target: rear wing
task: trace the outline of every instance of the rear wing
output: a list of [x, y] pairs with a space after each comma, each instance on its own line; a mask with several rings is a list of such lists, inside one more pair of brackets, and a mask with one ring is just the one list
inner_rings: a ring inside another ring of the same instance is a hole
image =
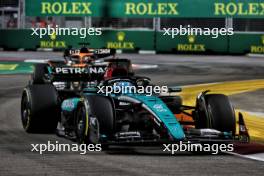
[[115, 56], [116, 52], [116, 49], [93, 49], [94, 55], [98, 58], [104, 58], [110, 56]]
[[82, 48], [80, 49], [66, 49], [64, 52], [64, 57], [71, 57], [73, 55], [79, 55], [80, 53], [84, 53], [91, 54], [91, 57], [95, 59], [106, 58], [104, 57], [112, 56], [114, 57], [116, 53], [116, 50], [114, 49], [92, 49], [86, 48]]
[[106, 65], [95, 66], [77, 67], [67, 66], [66, 65], [62, 66], [48, 67], [49, 74], [51, 77], [51, 79], [53, 82], [58, 81], [56, 82], [63, 81], [69, 82], [80, 81], [88, 81], [86, 82], [94, 81], [98, 80], [96, 81], [102, 80], [107, 67]]

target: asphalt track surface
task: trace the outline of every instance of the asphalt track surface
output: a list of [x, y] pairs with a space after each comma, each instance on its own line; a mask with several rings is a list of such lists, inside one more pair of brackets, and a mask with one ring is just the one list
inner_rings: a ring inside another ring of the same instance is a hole
[[[20, 95], [23, 88], [29, 79], [29, 75], [0, 75], [0, 175], [90, 175], [178, 175], [263, 175], [264, 171], [264, 162], [246, 159], [235, 156], [223, 154], [219, 155], [200, 155], [180, 152], [174, 155], [168, 153], [162, 152], [162, 148], [140, 147], [122, 148], [124, 147], [114, 147], [111, 151], [105, 152], [89, 152], [85, 155], [81, 155], [77, 152], [49, 152], [41, 155], [36, 152], [31, 152], [31, 144], [45, 143], [49, 140], [53, 142], [58, 141], [61, 143], [73, 143], [70, 141], [56, 136], [52, 134], [28, 134], [23, 131], [20, 119]], [[184, 85], [200, 83], [216, 82], [230, 80], [246, 80], [251, 79], [264, 78], [264, 58], [253, 58], [238, 56], [205, 56], [145, 55], [133, 55], [122, 55], [120, 56], [132, 59], [133, 63], [142, 64], [159, 64], [158, 69], [146, 70], [137, 70], [138, 74], [150, 76], [154, 83], [172, 85]], [[34, 59], [57, 58], [61, 56], [57, 53], [36, 53], [32, 52], [12, 53], [0, 53], [0, 58], [21, 58]], [[254, 100], [258, 100], [258, 103], [264, 104], [264, 100], [260, 101], [258, 97], [263, 96], [263, 90], [258, 90], [251, 98], [252, 104], [249, 105], [248, 109], [254, 111]], [[237, 106], [244, 105], [245, 100], [236, 95], [232, 100]], [[258, 111], [264, 110], [259, 106]]]

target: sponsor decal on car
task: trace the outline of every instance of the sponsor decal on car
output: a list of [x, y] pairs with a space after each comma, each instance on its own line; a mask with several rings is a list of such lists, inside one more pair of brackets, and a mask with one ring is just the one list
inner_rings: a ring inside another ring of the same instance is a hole
[[62, 106], [66, 108], [70, 108], [70, 109], [74, 108], [74, 104], [73, 101], [69, 100], [67, 100], [63, 102]]
[[54, 70], [56, 74], [101, 74], [105, 73], [106, 69], [106, 67], [91, 66], [91, 67], [82, 68], [76, 67], [56, 67]]
[[167, 109], [164, 108], [162, 104], [156, 104], [152, 107], [154, 108], [159, 112], [167, 112]]

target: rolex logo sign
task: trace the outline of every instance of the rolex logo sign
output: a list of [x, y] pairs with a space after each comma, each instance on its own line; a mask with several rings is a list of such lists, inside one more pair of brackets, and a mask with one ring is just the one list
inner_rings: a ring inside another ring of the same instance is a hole
[[107, 44], [107, 48], [122, 49], [132, 49], [136, 48], [134, 46], [134, 42], [127, 41], [126, 37], [126, 33], [122, 31], [118, 32], [115, 34], [116, 38], [115, 36], [116, 40], [115, 38], [116, 41], [108, 41]]
[[189, 35], [188, 38], [189, 43], [194, 43], [195, 41], [195, 36], [193, 35]]
[[124, 41], [125, 37], [125, 33], [123, 32], [118, 32], [117, 35], [117, 40], [121, 42]]
[[66, 42], [62, 40], [57, 40], [57, 37], [55, 32], [54, 32], [50, 35], [49, 36], [48, 40], [41, 40], [39, 46], [40, 44], [40, 48], [66, 48]]
[[56, 33], [54, 31], [50, 36], [51, 41], [52, 40], [55, 40], [56, 38]]
[[177, 48], [177, 51], [182, 52], [205, 52], [206, 50], [205, 46], [204, 44], [196, 43], [196, 36], [194, 35], [188, 35], [187, 38], [188, 43], [179, 43], [176, 48]]
[[260, 36], [260, 42], [259, 40], [260, 44], [255, 45], [251, 45], [250, 50], [251, 53], [255, 53], [262, 54], [264, 53], [264, 35]]

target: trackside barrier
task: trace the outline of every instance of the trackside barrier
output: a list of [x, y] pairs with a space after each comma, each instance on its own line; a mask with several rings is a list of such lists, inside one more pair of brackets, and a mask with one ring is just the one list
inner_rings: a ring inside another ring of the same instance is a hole
[[77, 48], [79, 42], [89, 42], [91, 48], [115, 48], [122, 51], [134, 52], [139, 50], [159, 52], [193, 53], [201, 54], [204, 53], [237, 54], [253, 53], [256, 54], [264, 54], [264, 34], [258, 33], [236, 33], [231, 36], [220, 36], [217, 38], [213, 38], [210, 36], [178, 36], [173, 39], [168, 36], [163, 36], [163, 32], [148, 31], [104, 30], [100, 36], [88, 36], [84, 39], [80, 38], [80, 36], [45, 36], [41, 38], [31, 35], [32, 30], [28, 29], [24, 29], [18, 30], [14, 29], [10, 30], [0, 30], [0, 48], [9, 49], [20, 49], [22, 48], [26, 50], [47, 50], [47, 48], [51, 48], [54, 50], [60, 50], [65, 48], [70, 45]]

